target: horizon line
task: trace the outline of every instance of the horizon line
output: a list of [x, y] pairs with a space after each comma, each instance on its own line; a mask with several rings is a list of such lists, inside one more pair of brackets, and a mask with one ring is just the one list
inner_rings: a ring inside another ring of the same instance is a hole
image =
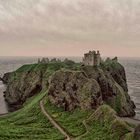
[[[0, 57], [2, 57], [84, 57], [80, 55], [74, 56], [69, 55], [71, 56], [51, 56], [47, 55], [49, 56], [45, 55], [46, 56], [42, 55], [42, 56], [41, 55], [37, 56], [31, 56], [27, 55], [23, 56], [25, 55], [22, 56], [18, 55], [20, 56], [16, 55], [18, 56], [10, 55], [12, 56], [8, 55], [10, 56], [6, 55], [0, 55]], [[140, 56], [100, 56], [103, 57], [112, 57], [125, 58], [140, 58]]]

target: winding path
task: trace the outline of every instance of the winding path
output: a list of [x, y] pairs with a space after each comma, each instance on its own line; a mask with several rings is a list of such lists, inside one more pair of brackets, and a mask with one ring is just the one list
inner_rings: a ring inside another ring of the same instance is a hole
[[[44, 115], [47, 117], [54, 127], [58, 129], [61, 133], [61, 134], [65, 136], [65, 140], [77, 140], [81, 139], [81, 138], [89, 133], [89, 131], [88, 127], [86, 123], [86, 120], [83, 120], [83, 125], [85, 126], [86, 130], [87, 131], [79, 136], [75, 137], [70, 136], [64, 129], [64, 128], [59, 125], [53, 118], [52, 116], [51, 118], [51, 116], [44, 107], [44, 102], [45, 98], [43, 98], [40, 102], [40, 107]], [[132, 124], [136, 125], [140, 124], [140, 120], [135, 119], [126, 117], [121, 117], [124, 121]]]
[[82, 120], [84, 121], [82, 122], [86, 129], [86, 132], [80, 135], [81, 136], [74, 137], [70, 136], [58, 123], [54, 120], [44, 107], [44, 99], [46, 98], [43, 98], [40, 102], [40, 107], [43, 113], [49, 120], [55, 128], [57, 128], [61, 133], [61, 134], [65, 136], [65, 140], [77, 140], [81, 139], [81, 138], [89, 133], [87, 123], [86, 125], [86, 120]]
[[60, 125], [52, 118], [44, 107], [44, 100], [43, 98], [40, 102], [40, 107], [43, 113], [49, 120], [53, 125], [54, 127], [58, 129], [61, 133], [61, 134], [65, 136], [65, 140], [72, 140], [72, 138]]
[[[42, 112], [48, 119], [55, 128], [59, 130], [59, 131], [65, 138], [65, 140], [79, 140], [83, 137], [89, 133], [89, 129], [86, 123], [86, 120], [82, 120], [84, 121], [82, 122], [85, 127], [86, 131], [86, 132], [80, 135], [81, 136], [73, 137], [67, 132], [65, 130], [62, 126], [58, 124], [48, 112], [44, 106], [45, 98], [45, 97], [38, 103], [40, 103], [40, 107]], [[126, 117], [121, 117], [121, 119], [122, 119], [126, 122], [136, 125], [140, 124], [140, 120], [135, 119]], [[4, 113], [6, 114], [0, 114], [0, 117], [4, 117], [8, 115], [8, 113]]]

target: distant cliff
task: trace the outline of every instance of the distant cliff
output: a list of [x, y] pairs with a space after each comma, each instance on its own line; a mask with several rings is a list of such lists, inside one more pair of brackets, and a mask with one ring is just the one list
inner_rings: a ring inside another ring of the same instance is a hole
[[80, 66], [80, 64], [72, 63], [67, 63], [61, 62], [45, 64], [38, 64], [26, 65], [18, 69], [17, 71], [4, 75], [3, 80], [7, 85], [7, 88], [5, 92], [5, 98], [9, 105], [14, 106], [18, 108], [22, 106], [26, 99], [36, 94], [37, 94], [43, 90], [48, 90], [48, 94], [50, 102], [56, 105], [56, 106], [65, 108], [65, 110], [72, 110], [78, 107], [82, 109], [94, 109], [98, 108], [101, 104], [107, 104], [111, 106], [120, 116], [134, 116], [135, 114], [134, 110], [135, 106], [133, 102], [132, 102], [128, 93], [125, 71], [122, 65], [117, 62], [113, 60], [103, 62], [99, 67], [87, 66]]

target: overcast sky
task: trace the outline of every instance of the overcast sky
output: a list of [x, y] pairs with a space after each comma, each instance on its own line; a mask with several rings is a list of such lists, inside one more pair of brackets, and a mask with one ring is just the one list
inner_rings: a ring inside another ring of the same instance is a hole
[[140, 0], [0, 0], [0, 55], [9, 56], [65, 56], [82, 56], [85, 51], [92, 50], [100, 50], [102, 55], [107, 56], [131, 56], [140, 57]]

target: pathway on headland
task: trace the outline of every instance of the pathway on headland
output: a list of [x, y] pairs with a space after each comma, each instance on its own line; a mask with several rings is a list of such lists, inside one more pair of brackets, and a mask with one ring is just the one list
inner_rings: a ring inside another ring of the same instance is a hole
[[81, 139], [81, 138], [89, 133], [87, 123], [86, 125], [86, 120], [82, 120], [84, 121], [82, 122], [86, 130], [87, 131], [79, 136], [75, 137], [70, 136], [57, 122], [53, 119], [54, 118], [50, 116], [50, 115], [44, 107], [44, 99], [46, 98], [43, 98], [40, 102], [40, 107], [43, 113], [49, 120], [53, 125], [54, 127], [58, 129], [61, 133], [62, 134], [66, 137], [65, 140], [77, 140]]
[[[79, 136], [75, 137], [70, 136], [63, 128], [63, 127], [56, 122], [53, 118], [52, 116], [51, 118], [51, 116], [44, 107], [44, 102], [45, 98], [43, 98], [40, 102], [40, 107], [44, 115], [47, 117], [54, 127], [58, 129], [61, 133], [61, 134], [65, 136], [65, 140], [80, 140], [81, 138], [89, 133], [89, 131], [88, 127], [86, 123], [86, 120], [83, 120], [83, 125], [85, 126], [86, 130], [87, 131]], [[120, 118], [126, 122], [136, 125], [140, 124], [140, 120], [135, 119], [126, 117], [122, 117]]]
[[44, 115], [47, 117], [54, 127], [58, 129], [61, 133], [61, 134], [65, 136], [65, 140], [71, 140], [72, 138], [71, 137], [60, 125], [52, 118], [44, 107], [44, 100], [43, 98], [40, 102], [40, 107]]

